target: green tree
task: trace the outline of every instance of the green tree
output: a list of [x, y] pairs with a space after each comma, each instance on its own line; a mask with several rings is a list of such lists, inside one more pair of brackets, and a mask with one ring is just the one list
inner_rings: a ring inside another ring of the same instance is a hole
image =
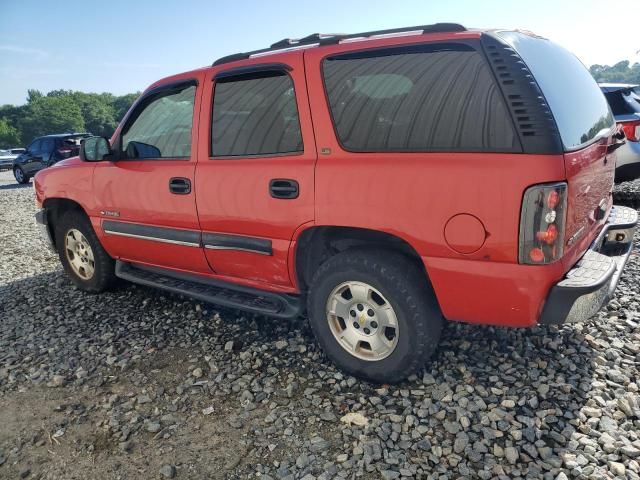
[[10, 124], [6, 119], [0, 118], [0, 148], [8, 148], [15, 147], [20, 145], [20, 138], [18, 130]]
[[22, 141], [26, 145], [35, 137], [48, 134], [70, 132], [79, 132], [85, 130], [85, 124], [81, 109], [69, 96], [35, 97], [32, 98], [30, 94], [29, 100], [22, 117], [18, 124]]
[[640, 63], [635, 63], [630, 66], [630, 62], [625, 60], [617, 63], [612, 66], [595, 64], [590, 67], [590, 71], [596, 81], [603, 83], [617, 83], [640, 84]]
[[85, 129], [95, 135], [104, 136], [111, 136], [117, 126], [117, 120], [115, 117], [115, 110], [112, 96], [108, 94], [98, 94], [78, 92], [73, 92], [72, 97], [81, 110], [85, 125]]
[[114, 98], [113, 104], [115, 111], [115, 118], [117, 122], [120, 122], [131, 106], [139, 96], [140, 94], [139, 92], [137, 93], [128, 94]]

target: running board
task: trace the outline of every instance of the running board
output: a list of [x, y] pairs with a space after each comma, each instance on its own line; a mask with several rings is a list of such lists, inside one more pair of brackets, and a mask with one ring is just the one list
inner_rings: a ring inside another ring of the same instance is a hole
[[237, 285], [192, 274], [116, 261], [115, 273], [117, 277], [135, 283], [164, 290], [214, 304], [278, 318], [295, 318], [301, 314], [303, 305], [302, 297], [295, 295], [274, 293]]

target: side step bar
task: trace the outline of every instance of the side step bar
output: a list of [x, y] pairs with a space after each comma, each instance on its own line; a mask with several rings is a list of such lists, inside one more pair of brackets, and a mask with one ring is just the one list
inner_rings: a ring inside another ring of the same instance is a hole
[[130, 282], [161, 289], [225, 307], [234, 308], [257, 314], [261, 314], [278, 318], [295, 318], [302, 313], [304, 302], [301, 296], [296, 295], [273, 293], [198, 276], [169, 270], [116, 261], [116, 276]]

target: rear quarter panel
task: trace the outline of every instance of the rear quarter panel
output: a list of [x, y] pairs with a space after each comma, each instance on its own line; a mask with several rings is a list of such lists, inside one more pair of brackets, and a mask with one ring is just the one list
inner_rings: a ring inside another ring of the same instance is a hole
[[[305, 51], [308, 88], [319, 156], [316, 168], [316, 224], [358, 227], [388, 232], [407, 241], [422, 257], [444, 315], [448, 319], [501, 325], [528, 326], [534, 324], [550, 285], [563, 275], [562, 265], [546, 268], [518, 265], [518, 239], [521, 204], [524, 191], [533, 184], [565, 180], [563, 155], [535, 155], [495, 153], [352, 153], [342, 149], [335, 135], [321, 76], [321, 59], [343, 48]], [[473, 215], [483, 223], [486, 232], [484, 244], [477, 251], [467, 254], [458, 253], [448, 246], [444, 236], [445, 225], [452, 217], [462, 213]]]

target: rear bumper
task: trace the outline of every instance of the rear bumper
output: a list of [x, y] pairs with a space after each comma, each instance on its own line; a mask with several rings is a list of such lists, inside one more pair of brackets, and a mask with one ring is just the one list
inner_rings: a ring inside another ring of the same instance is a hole
[[633, 237], [638, 220], [638, 211], [627, 207], [614, 206], [601, 232], [584, 255], [562, 280], [551, 288], [539, 319], [539, 324], [558, 324], [574, 322], [588, 319], [597, 313], [603, 305], [611, 299], [623, 270], [633, 249]]

